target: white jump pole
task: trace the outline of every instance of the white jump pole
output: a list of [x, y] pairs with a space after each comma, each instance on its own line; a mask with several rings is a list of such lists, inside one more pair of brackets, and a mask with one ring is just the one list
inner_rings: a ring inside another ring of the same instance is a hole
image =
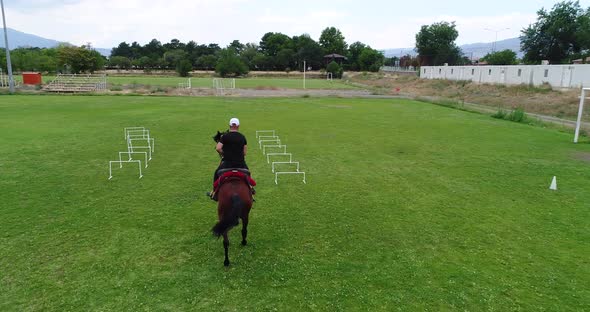
[[590, 88], [583, 88], [581, 94], [579, 108], [578, 116], [576, 126], [575, 134], [574, 139], [574, 143], [578, 143], [580, 127], [583, 113], [583, 108], [586, 95], [586, 91], [590, 91]]

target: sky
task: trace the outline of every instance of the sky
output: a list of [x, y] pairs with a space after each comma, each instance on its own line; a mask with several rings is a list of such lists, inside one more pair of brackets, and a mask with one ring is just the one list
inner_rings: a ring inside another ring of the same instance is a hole
[[[536, 20], [536, 12], [542, 8], [550, 9], [560, 1], [538, 0], [498, 0], [492, 1], [470, 0], [372, 1], [346, 0], [330, 1], [211, 0], [4, 0], [7, 23], [7, 27], [46, 38], [81, 45], [89, 42], [96, 48], [111, 48], [123, 41], [144, 44], [155, 38], [164, 43], [176, 38], [183, 42], [193, 40], [200, 44], [216, 43], [223, 47], [236, 39], [243, 43], [252, 42], [257, 43], [266, 32], [279, 32], [292, 36], [306, 33], [317, 41], [323, 29], [333, 26], [341, 30], [348, 44], [360, 41], [376, 49], [403, 48], [414, 46], [416, 34], [422, 26], [442, 21], [455, 22], [459, 33], [457, 44], [465, 44], [506, 39], [519, 36], [521, 30]], [[580, 0], [581, 7], [590, 7], [590, 0]]]

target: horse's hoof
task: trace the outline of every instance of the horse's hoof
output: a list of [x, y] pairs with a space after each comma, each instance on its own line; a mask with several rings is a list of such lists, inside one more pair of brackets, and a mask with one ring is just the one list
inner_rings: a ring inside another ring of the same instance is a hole
[[224, 262], [224, 266], [227, 267], [231, 264], [230, 263], [229, 260], [225, 260]]
[[246, 246], [247, 245], [247, 241], [246, 240], [242, 240], [242, 242], [241, 242], [243, 246]]

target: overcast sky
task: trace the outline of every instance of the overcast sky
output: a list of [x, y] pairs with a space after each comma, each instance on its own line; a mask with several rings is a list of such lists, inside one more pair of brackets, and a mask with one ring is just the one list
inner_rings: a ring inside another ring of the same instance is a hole
[[[378, 49], [413, 47], [416, 35], [421, 26], [441, 21], [455, 21], [459, 32], [458, 44], [495, 41], [496, 33], [485, 29], [503, 30], [498, 33], [498, 40], [520, 36], [520, 30], [536, 20], [536, 11], [543, 7], [549, 9], [559, 1], [539, 0], [509, 0], [481, 1], [475, 0], [362, 1], [358, 0], [316, 1], [303, 0], [287, 2], [264, 0], [16, 0], [4, 0], [8, 27], [47, 38], [68, 42], [79, 45], [91, 42], [94, 47], [111, 48], [123, 41], [130, 42], [136, 41], [143, 45], [155, 37], [164, 43], [176, 38], [184, 42], [193, 40], [199, 43], [217, 43], [224, 47], [235, 38], [243, 42], [259, 42], [265, 32], [281, 32], [290, 36], [307, 33], [317, 41], [323, 28], [334, 26], [341, 30], [348, 43], [360, 41]], [[590, 0], [580, 0], [582, 7], [590, 7]]]

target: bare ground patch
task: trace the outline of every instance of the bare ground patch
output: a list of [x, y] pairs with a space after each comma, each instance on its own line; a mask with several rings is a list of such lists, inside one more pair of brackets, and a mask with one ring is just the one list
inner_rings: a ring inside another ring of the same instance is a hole
[[[516, 108], [522, 108], [527, 112], [569, 119], [574, 119], [577, 115], [580, 91], [576, 89], [566, 90], [554, 90], [549, 86], [534, 87], [524, 86], [510, 86], [483, 84], [477, 84], [466, 81], [434, 80], [422, 79], [416, 76], [388, 74], [372, 74], [354, 73], [348, 75], [347, 79], [354, 83], [364, 84], [373, 88], [384, 94], [393, 95], [404, 95], [412, 97], [431, 96], [450, 99], [461, 102], [477, 103], [499, 109], [510, 110]], [[588, 109], [585, 113], [585, 120], [590, 119], [590, 112]]]
[[585, 162], [590, 163], [590, 152], [578, 152], [574, 154], [574, 159], [580, 160]]

